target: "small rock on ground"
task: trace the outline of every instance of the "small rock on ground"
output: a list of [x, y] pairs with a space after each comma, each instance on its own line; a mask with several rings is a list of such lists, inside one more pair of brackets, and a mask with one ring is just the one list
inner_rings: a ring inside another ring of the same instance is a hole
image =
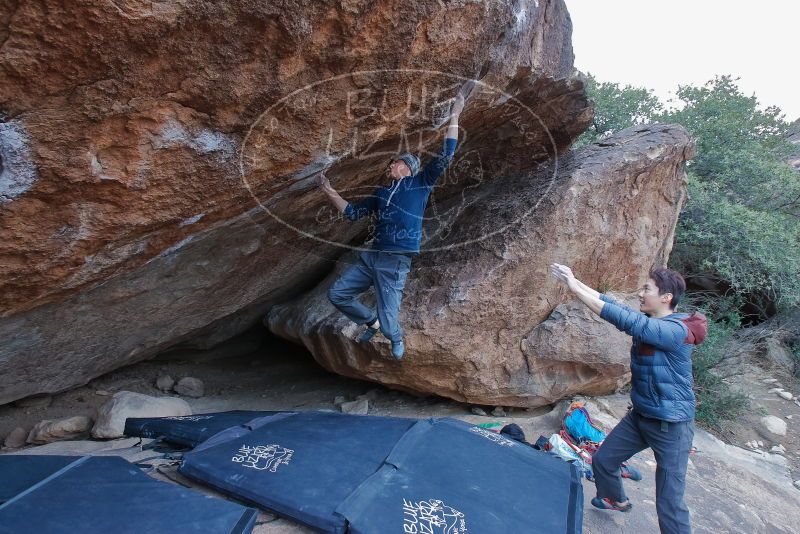
[[28, 435], [24, 428], [20, 427], [16, 427], [11, 433], [6, 436], [4, 443], [4, 447], [9, 448], [20, 448], [26, 444], [26, 439]]
[[43, 420], [35, 425], [28, 435], [27, 440], [28, 443], [40, 445], [62, 440], [67, 440], [80, 437], [88, 433], [92, 425], [92, 420], [86, 416], [75, 416], [54, 420]]
[[361, 415], [367, 415], [369, 411], [369, 401], [366, 399], [359, 399], [354, 401], [346, 402], [342, 403], [339, 407], [342, 413], [354, 414]]
[[174, 380], [171, 376], [167, 375], [160, 375], [156, 381], [156, 388], [162, 391], [166, 392], [171, 390], [175, 384]]
[[122, 391], [115, 394], [98, 409], [98, 419], [92, 430], [92, 436], [96, 438], [117, 438], [123, 435], [125, 422], [128, 417], [159, 417], [191, 415], [191, 408], [185, 400], [175, 397], [155, 397], [127, 391]]
[[191, 377], [186, 377], [178, 381], [174, 388], [175, 392], [185, 396], [196, 398], [202, 397], [204, 394], [204, 383], [199, 379]]
[[769, 415], [761, 418], [761, 422], [763, 426], [769, 433], [781, 436], [785, 436], [787, 432], [787, 426], [786, 422], [782, 419], [775, 416]]

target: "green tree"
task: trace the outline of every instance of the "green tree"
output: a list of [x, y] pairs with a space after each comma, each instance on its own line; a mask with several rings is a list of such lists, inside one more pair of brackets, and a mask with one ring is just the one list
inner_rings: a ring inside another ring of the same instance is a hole
[[598, 82], [590, 76], [588, 82], [589, 95], [595, 101], [597, 118], [575, 145], [590, 143], [609, 133], [631, 126], [651, 122], [667, 122], [682, 124], [697, 141], [695, 159], [687, 163], [689, 198], [680, 216], [670, 265], [688, 278], [699, 277], [716, 280], [726, 294], [689, 293], [687, 298], [710, 316], [709, 337], [695, 352], [693, 359], [695, 390], [698, 399], [697, 420], [708, 426], [719, 428], [728, 420], [736, 418], [748, 405], [746, 397], [730, 390], [714, 371], [723, 361], [734, 331], [739, 327], [742, 306], [758, 309], [762, 318], [776, 309], [794, 307], [800, 305], [800, 174], [787, 163], [789, 155], [797, 150], [787, 141], [788, 125], [777, 106], [760, 109], [756, 97], [743, 94], [731, 76], [719, 76], [701, 86], [682, 86], [678, 88], [676, 105], [664, 109], [649, 89]]
[[592, 125], [580, 137], [576, 143], [576, 147], [585, 145], [596, 140], [601, 137], [635, 124], [642, 124], [651, 122], [652, 118], [663, 110], [662, 102], [654, 95], [653, 90], [627, 85], [623, 86], [610, 82], [598, 82], [590, 72], [587, 76], [587, 92], [596, 103], [595, 114]]
[[683, 106], [654, 116], [656, 120], [681, 124], [697, 139], [697, 155], [687, 166], [701, 182], [717, 186], [732, 202], [761, 210], [774, 210], [800, 217], [800, 180], [796, 171], [788, 165], [787, 158], [793, 147], [787, 140], [789, 124], [784, 121], [780, 109], [774, 106], [760, 110], [755, 96], [745, 96], [738, 88], [731, 76], [720, 76], [701, 87], [680, 86], [676, 95]]
[[773, 306], [788, 308], [800, 304], [800, 175], [786, 162], [792, 146], [787, 140], [788, 125], [776, 106], [759, 109], [756, 97], [744, 95], [730, 76], [720, 76], [700, 87], [680, 86], [677, 92], [680, 106], [665, 111], [653, 119], [683, 125], [697, 141], [697, 156], [687, 164], [690, 197], [680, 217], [671, 262], [675, 268], [691, 277], [700, 275], [716, 279], [765, 317]]
[[726, 422], [737, 418], [749, 407], [749, 401], [745, 395], [731, 390], [727, 385], [714, 371], [724, 360], [736, 329], [739, 325], [737, 316], [733, 315], [719, 321], [710, 320], [708, 335], [705, 341], [695, 349], [692, 358], [692, 363], [694, 379], [694, 389], [697, 403], [696, 412], [696, 420], [709, 427], [721, 430]]
[[596, 121], [581, 137], [578, 144], [591, 142], [603, 135], [632, 125], [653, 122], [668, 122], [682, 124], [697, 141], [697, 156], [687, 164], [690, 197], [680, 217], [671, 264], [689, 278], [701, 276], [717, 280], [738, 301], [760, 310], [762, 316], [768, 315], [773, 307], [791, 307], [800, 304], [800, 174], [788, 165], [787, 158], [794, 148], [787, 140], [788, 125], [777, 106], [760, 109], [756, 97], [743, 94], [731, 76], [719, 76], [701, 86], [680, 86], [676, 94], [678, 103], [669, 109], [664, 108], [650, 89], [597, 81], [589, 74], [587, 89], [596, 106]]

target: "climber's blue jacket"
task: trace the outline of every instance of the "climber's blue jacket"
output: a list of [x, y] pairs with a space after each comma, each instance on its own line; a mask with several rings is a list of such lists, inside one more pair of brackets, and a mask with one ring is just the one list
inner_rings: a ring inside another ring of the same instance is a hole
[[695, 413], [695, 397], [693, 391], [692, 356], [693, 346], [703, 341], [707, 331], [707, 322], [703, 314], [674, 313], [663, 318], [652, 318], [643, 313], [616, 302], [605, 294], [599, 297], [605, 302], [600, 314], [602, 318], [633, 337], [631, 352], [631, 369], [632, 379], [631, 400], [635, 411], [643, 416], [670, 422], [693, 421]]
[[368, 197], [356, 203], [348, 203], [344, 211], [345, 216], [353, 221], [374, 213], [377, 217], [372, 248], [377, 250], [410, 254], [418, 254], [422, 230], [423, 215], [429, 195], [437, 180], [451, 162], [458, 139], [446, 138], [442, 152], [434, 158], [417, 174], [393, 181], [389, 187], [380, 186]]

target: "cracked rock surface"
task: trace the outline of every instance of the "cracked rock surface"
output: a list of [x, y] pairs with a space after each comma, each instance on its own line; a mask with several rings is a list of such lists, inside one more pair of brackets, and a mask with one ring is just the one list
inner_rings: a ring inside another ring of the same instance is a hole
[[[537, 407], [577, 393], [598, 394], [612, 392], [628, 379], [630, 338], [574, 301], [547, 273], [552, 262], [569, 265], [582, 281], [601, 290], [634, 291], [643, 285], [652, 267], [666, 265], [678, 216], [686, 195], [685, 161], [693, 155], [694, 144], [681, 126], [654, 125], [624, 129], [610, 138], [569, 154], [536, 170], [504, 177], [464, 195], [462, 213], [452, 221], [450, 233], [428, 244], [441, 248], [437, 253], [424, 253], [414, 261], [406, 283], [399, 320], [405, 329], [406, 356], [398, 363], [390, 356], [390, 342], [377, 335], [370, 344], [354, 342], [360, 330], [329, 303], [326, 290], [356, 256], [354, 252], [342, 258], [337, 269], [313, 290], [289, 303], [274, 306], [267, 317], [271, 331], [285, 338], [304, 344], [322, 366], [342, 375], [371, 380], [409, 391], [435, 394], [475, 404]], [[361, 301], [375, 306], [373, 289]], [[447, 247], [449, 243], [466, 243], [478, 236], [485, 237], [471, 244]]]
[[389, 157], [403, 148], [418, 152], [424, 161], [441, 146], [442, 121], [454, 92], [468, 79], [480, 80], [461, 119], [461, 147], [449, 179], [434, 194], [433, 204], [457, 198], [464, 188], [527, 169], [567, 148], [591, 121], [593, 112], [580, 77], [573, 72], [570, 19], [563, 0], [473, 3], [420, 0], [398, 4], [386, 2], [284, 0], [272, 2], [186, 0], [173, 2], [91, 2], [68, 6], [47, 0], [8, 1], [0, 7], [0, 338], [0, 404], [37, 393], [58, 392], [180, 344], [208, 348], [257, 324], [270, 307], [304, 292], [327, 274], [346, 244], [364, 238], [367, 224], [340, 224], [310, 180], [323, 167], [337, 188], [354, 199], [362, 187], [375, 187]]

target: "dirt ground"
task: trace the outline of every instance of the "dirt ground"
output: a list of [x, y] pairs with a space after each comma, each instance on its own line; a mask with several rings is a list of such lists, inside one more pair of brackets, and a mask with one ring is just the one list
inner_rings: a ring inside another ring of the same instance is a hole
[[[728, 367], [729, 374], [725, 381], [733, 390], [742, 393], [750, 399], [750, 408], [735, 421], [725, 424], [723, 430], [711, 429], [711, 432], [724, 442], [751, 450], [769, 452], [773, 446], [783, 446], [786, 451], [782, 455], [788, 460], [793, 480], [800, 480], [800, 401], [786, 400], [770, 389], [780, 388], [793, 393], [795, 397], [800, 396], [800, 380], [782, 368], [759, 360], [747, 360], [735, 363]], [[777, 436], [766, 431], [760, 420], [767, 415], [779, 417], [787, 423], [787, 432], [785, 436]], [[755, 449], [747, 443], [762, 442], [763, 446]]]
[[[476, 422], [485, 422], [489, 419], [471, 415], [471, 406], [435, 396], [419, 397], [388, 389], [378, 384], [346, 378], [329, 373], [320, 367], [304, 349], [271, 337], [266, 347], [261, 347], [258, 338], [238, 338], [233, 344], [210, 351], [178, 351], [120, 369], [91, 381], [85, 386], [52, 396], [52, 401], [48, 406], [32, 407], [18, 407], [11, 404], [0, 406], [0, 438], [4, 437], [18, 425], [28, 430], [41, 420], [80, 415], [94, 417], [96, 409], [118, 391], [131, 391], [154, 396], [166, 395], [154, 387], [157, 377], [166, 373], [176, 380], [186, 377], [198, 378], [204, 382], [205, 394], [200, 398], [181, 397], [189, 403], [194, 413], [213, 412], [236, 409], [247, 410], [274, 410], [337, 409], [334, 400], [338, 395], [352, 401], [358, 396], [371, 392], [370, 414], [421, 418], [439, 416], [461, 417]], [[549, 412], [550, 407], [532, 410], [518, 409], [511, 411], [511, 416], [527, 418]]]
[[[156, 396], [165, 395], [154, 387], [157, 377], [166, 373], [176, 380], [188, 376], [203, 380], [206, 394], [198, 399], [184, 397], [195, 413], [235, 410], [274, 410], [337, 409], [334, 399], [340, 395], [351, 401], [360, 395], [370, 394], [370, 414], [419, 418], [450, 416], [474, 423], [499, 422], [520, 424], [529, 441], [558, 430], [562, 406], [507, 410], [506, 416], [480, 416], [472, 413], [472, 406], [436, 397], [416, 397], [371, 383], [331, 375], [316, 364], [305, 350], [277, 339], [263, 338], [263, 333], [252, 332], [211, 351], [177, 351], [109, 373], [80, 388], [54, 395], [48, 406], [0, 406], [0, 440], [17, 426], [29, 429], [38, 421], [76, 415], [94, 416], [94, 411], [115, 392], [125, 390]], [[694, 440], [699, 452], [691, 457], [686, 496], [696, 532], [797, 532], [795, 526], [800, 523], [800, 491], [792, 486], [792, 480], [800, 479], [799, 406], [767, 391], [776, 385], [763, 380], [778, 378], [787, 389], [794, 387], [786, 377], [776, 378], [775, 372], [755, 366], [731, 378], [731, 384], [752, 396], [753, 410], [718, 436], [734, 447], [699, 429]], [[626, 481], [626, 488], [636, 508], [629, 514], [602, 512], [589, 506], [595, 485], [585, 480], [584, 532], [597, 534], [623, 532], [638, 533], [658, 531], [655, 509], [655, 463], [651, 452], [645, 451], [631, 460], [644, 474], [643, 482]], [[87, 439], [24, 448], [14, 453], [41, 454], [116, 454], [129, 456], [134, 439], [104, 441]], [[626, 412], [626, 394], [590, 399], [590, 412], [609, 428]], [[311, 531], [291, 521], [262, 512], [255, 532], [259, 534], [302, 533]], [[789, 430], [786, 437], [766, 437], [759, 432], [761, 416], [767, 412], [785, 419]], [[155, 478], [186, 484], [208, 493], [214, 493], [181, 478], [172, 466], [151, 473]], [[765, 450], [780, 442], [787, 450], [783, 456], [739, 448], [754, 439], [763, 441]]]

